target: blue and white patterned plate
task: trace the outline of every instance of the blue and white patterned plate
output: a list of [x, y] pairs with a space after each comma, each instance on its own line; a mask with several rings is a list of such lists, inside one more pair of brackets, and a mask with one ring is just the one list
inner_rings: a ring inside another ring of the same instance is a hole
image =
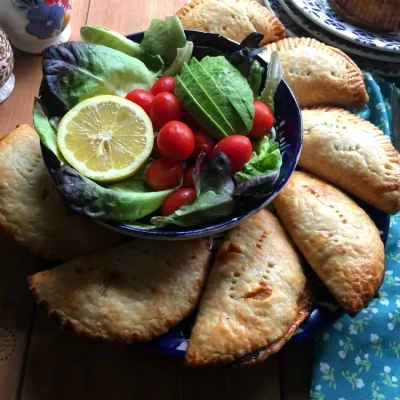
[[352, 42], [354, 42], [360, 45], [388, 52], [400, 53], [400, 33], [396, 32], [383, 34], [373, 32], [363, 29], [345, 21], [340, 17], [329, 7], [328, 0], [286, 0], [286, 3], [291, 3], [308, 18], [321, 27], [335, 35]]
[[268, 7], [284, 25], [288, 36], [293, 37], [313, 37], [327, 44], [342, 50], [358, 64], [361, 69], [388, 77], [400, 77], [400, 54], [383, 52], [359, 46], [350, 42], [344, 41], [322, 30], [311, 21], [304, 17], [294, 6], [283, 0], [264, 0]]
[[[271, 0], [269, 1], [271, 9], [280, 20], [285, 19], [285, 21], [281, 21], [286, 25], [287, 20], [291, 21], [290, 25], [300, 26], [310, 34], [327, 44], [340, 49], [348, 54], [355, 55], [366, 58], [376, 60], [394, 63], [400, 63], [400, 54], [386, 52], [371, 48], [364, 47], [352, 42], [340, 39], [340, 38], [323, 30], [307, 18], [290, 3], [288, 1], [280, 0]], [[396, 66], [400, 69], [400, 64]], [[268, 0], [264, 1], [268, 4]]]

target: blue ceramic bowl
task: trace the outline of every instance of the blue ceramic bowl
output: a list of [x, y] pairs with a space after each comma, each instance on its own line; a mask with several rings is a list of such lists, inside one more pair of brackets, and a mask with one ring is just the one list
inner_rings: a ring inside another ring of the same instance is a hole
[[[300, 109], [292, 92], [283, 80], [278, 87], [275, 97], [275, 127], [283, 160], [279, 176], [275, 184], [275, 189], [266, 196], [249, 202], [245, 211], [240, 212], [211, 225], [189, 228], [184, 228], [172, 226], [168, 228], [149, 230], [134, 228], [121, 223], [111, 223], [99, 222], [103, 225], [124, 234], [145, 239], [158, 240], [182, 240], [199, 238], [217, 234], [230, 229], [242, 221], [248, 218], [271, 203], [287, 182], [296, 167], [302, 146], [302, 123]], [[207, 33], [191, 30], [185, 30], [186, 38], [193, 42], [195, 46], [206, 46], [211, 47], [226, 54], [236, 51], [238, 47], [237, 43], [228, 39], [215, 34]], [[50, 153], [46, 148], [42, 146], [43, 159], [53, 181], [55, 182], [55, 175]], [[131, 40], [139, 43], [143, 38], [143, 32], [126, 36]], [[262, 58], [258, 57], [259, 62], [266, 67], [267, 63]]]

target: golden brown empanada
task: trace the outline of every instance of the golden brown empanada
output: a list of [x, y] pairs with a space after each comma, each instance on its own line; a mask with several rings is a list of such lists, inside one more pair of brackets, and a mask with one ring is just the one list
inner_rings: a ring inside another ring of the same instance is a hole
[[88, 254], [111, 247], [126, 240], [124, 236], [103, 227], [93, 221], [80, 217], [68, 209], [61, 199], [49, 176], [42, 159], [39, 138], [36, 132], [30, 126], [22, 125], [0, 141], [0, 230], [4, 231], [36, 256], [48, 259], [53, 259], [61, 261]]
[[345, 20], [355, 24], [369, 28], [372, 30], [383, 31], [400, 31], [400, 4], [399, 0], [329, 0], [329, 4], [332, 9]]
[[166, 332], [189, 314], [197, 304], [204, 286], [210, 263], [212, 239], [199, 239], [179, 242], [159, 242], [136, 240], [88, 257], [76, 259], [50, 270], [38, 273], [28, 278], [29, 287], [41, 307], [64, 328], [79, 336], [116, 342], [126, 344], [150, 340]]
[[348, 56], [338, 49], [326, 45], [314, 39], [308, 38], [287, 38], [266, 46], [268, 49], [259, 54], [268, 61], [273, 51], [278, 51], [284, 72], [284, 78], [294, 93], [301, 107], [324, 104], [360, 107], [367, 103], [369, 98], [365, 87], [363, 74], [358, 67]]
[[311, 306], [311, 297], [299, 257], [292, 243], [277, 218], [267, 211], [263, 210], [230, 231], [218, 254], [209, 276], [189, 342], [185, 360], [186, 364], [192, 366], [219, 365], [237, 362], [249, 362], [260, 361], [279, 350], [290, 338], [301, 323], [309, 314]]
[[384, 274], [384, 247], [378, 230], [373, 222], [363, 209], [341, 191], [319, 179], [303, 172], [296, 171], [289, 180], [274, 202], [278, 214], [295, 243], [311, 266], [342, 308], [351, 316], [355, 316], [372, 298], [380, 287]]
[[263, 34], [264, 38], [260, 44], [264, 44], [279, 40], [285, 37], [285, 29], [281, 22], [265, 7], [261, 6], [256, 0], [194, 0], [183, 6], [177, 13], [184, 28], [204, 31], [219, 34], [235, 41], [240, 42], [248, 35], [253, 32], [259, 32]]
[[389, 138], [373, 124], [343, 109], [326, 107], [325, 106], [302, 110], [304, 133], [303, 146], [299, 161], [299, 166], [329, 181], [384, 212], [394, 214], [400, 210], [400, 156], [393, 146]]

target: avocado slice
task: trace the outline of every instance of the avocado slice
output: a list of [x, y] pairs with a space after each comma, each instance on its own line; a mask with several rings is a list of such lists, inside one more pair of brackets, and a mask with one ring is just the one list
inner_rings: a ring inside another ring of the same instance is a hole
[[234, 128], [228, 121], [217, 105], [209, 94], [208, 89], [212, 84], [207, 83], [207, 89], [204, 88], [200, 82], [192, 72], [190, 65], [185, 64], [183, 68], [180, 77], [183, 82], [192, 95], [202, 107], [210, 116], [224, 131], [226, 135], [233, 134], [234, 132]]
[[211, 57], [207, 56], [201, 60], [201, 63], [204, 67], [217, 83], [220, 88], [224, 91], [231, 105], [238, 113], [240, 115], [247, 132], [251, 129], [254, 117], [253, 93], [247, 81], [235, 67], [223, 56]]
[[229, 132], [239, 134], [244, 134], [249, 131], [243, 122], [242, 117], [232, 105], [226, 93], [224, 93], [213, 77], [196, 58], [192, 58], [189, 65], [191, 71], [198, 81], [202, 83], [206, 88], [207, 92], [228, 121], [230, 121], [231, 126], [235, 127]]
[[196, 120], [204, 129], [218, 139], [221, 139], [227, 136], [225, 132], [218, 124], [204, 109], [197, 101], [193, 96], [182, 80], [180, 76], [176, 76], [176, 82], [174, 92], [180, 101], [182, 105]]

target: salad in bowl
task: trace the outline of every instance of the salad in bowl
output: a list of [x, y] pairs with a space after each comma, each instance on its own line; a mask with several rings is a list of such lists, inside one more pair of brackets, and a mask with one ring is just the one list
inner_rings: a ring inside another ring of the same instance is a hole
[[284, 81], [278, 53], [273, 53], [269, 65], [259, 57], [263, 35], [254, 32], [239, 44], [217, 35], [183, 29], [177, 17], [168, 17], [164, 20], [153, 20], [146, 31], [126, 37], [106, 28], [93, 25], [81, 27], [82, 42], [71, 42], [50, 47], [43, 53], [43, 77], [39, 98], [35, 99], [33, 118], [35, 127], [40, 137], [45, 164], [60, 194], [71, 209], [121, 232], [141, 237], [179, 239], [205, 236], [227, 230], [269, 204], [287, 181], [296, 166], [302, 143], [301, 115], [296, 100]]

